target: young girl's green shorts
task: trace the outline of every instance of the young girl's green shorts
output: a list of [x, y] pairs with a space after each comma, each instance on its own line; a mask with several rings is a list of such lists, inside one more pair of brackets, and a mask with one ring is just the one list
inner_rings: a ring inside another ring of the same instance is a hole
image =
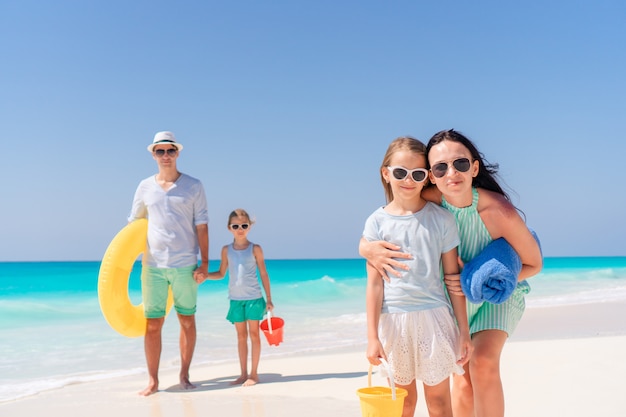
[[226, 319], [233, 323], [240, 322], [244, 322], [248, 320], [262, 320], [266, 309], [266, 303], [263, 297], [251, 300], [230, 300], [230, 307]]

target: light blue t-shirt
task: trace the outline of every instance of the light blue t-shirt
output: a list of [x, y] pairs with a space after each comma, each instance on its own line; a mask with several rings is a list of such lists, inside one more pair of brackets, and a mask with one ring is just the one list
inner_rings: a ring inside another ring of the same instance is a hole
[[229, 269], [229, 300], [254, 300], [262, 297], [262, 293], [257, 275], [257, 263], [253, 251], [254, 244], [250, 242], [247, 248], [242, 250], [234, 249], [233, 244], [228, 245], [227, 253]]
[[182, 173], [177, 180], [167, 192], [158, 184], [154, 175], [141, 181], [136, 191], [128, 221], [144, 218], [148, 218], [147, 252], [142, 261], [144, 265], [160, 268], [176, 268], [187, 267], [198, 263], [199, 247], [196, 226], [208, 223], [208, 208], [204, 189], [202, 184], [199, 180]]
[[431, 309], [450, 305], [442, 279], [441, 264], [441, 255], [455, 248], [460, 242], [454, 217], [446, 210], [433, 203], [428, 202], [420, 211], [411, 215], [399, 216], [389, 214], [382, 208], [377, 209], [366, 221], [363, 234], [364, 238], [369, 241], [382, 240], [401, 246], [400, 251], [412, 254], [413, 259], [401, 260], [409, 266], [409, 271], [399, 270], [401, 277], [392, 277], [391, 282], [384, 282], [384, 291], [382, 313], [392, 313]]

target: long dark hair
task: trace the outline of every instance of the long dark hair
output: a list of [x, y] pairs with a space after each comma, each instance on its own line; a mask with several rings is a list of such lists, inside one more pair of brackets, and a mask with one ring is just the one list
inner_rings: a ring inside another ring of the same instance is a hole
[[453, 129], [439, 131], [431, 137], [426, 147], [426, 155], [428, 155], [432, 147], [444, 141], [451, 141], [459, 143], [466, 147], [470, 152], [473, 159], [479, 161], [479, 170], [477, 176], [473, 178], [472, 186], [489, 190], [501, 194], [510, 202], [509, 195], [505, 192], [496, 179], [497, 173], [499, 168], [499, 164], [491, 164], [487, 162], [483, 155], [477, 148], [470, 139]]

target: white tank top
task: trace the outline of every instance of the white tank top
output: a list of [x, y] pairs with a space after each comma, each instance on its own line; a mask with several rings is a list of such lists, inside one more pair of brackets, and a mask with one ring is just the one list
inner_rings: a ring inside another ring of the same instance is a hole
[[247, 248], [242, 250], [238, 250], [234, 249], [233, 244], [228, 245], [229, 281], [229, 299], [234, 300], [251, 300], [261, 298], [262, 294], [257, 274], [257, 264], [253, 252], [254, 245], [251, 241]]

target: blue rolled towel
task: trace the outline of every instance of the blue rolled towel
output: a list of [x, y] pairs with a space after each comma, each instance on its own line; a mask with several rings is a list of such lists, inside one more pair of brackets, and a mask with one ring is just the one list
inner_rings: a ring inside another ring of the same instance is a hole
[[[509, 243], [503, 237], [493, 241], [483, 249], [481, 253], [465, 264], [460, 276], [462, 289], [469, 301], [475, 303], [480, 303], [485, 301], [495, 304], [500, 304], [508, 299], [517, 286], [519, 273], [523, 264], [518, 255]], [[531, 230], [533, 237], [539, 242], [537, 235]]]

